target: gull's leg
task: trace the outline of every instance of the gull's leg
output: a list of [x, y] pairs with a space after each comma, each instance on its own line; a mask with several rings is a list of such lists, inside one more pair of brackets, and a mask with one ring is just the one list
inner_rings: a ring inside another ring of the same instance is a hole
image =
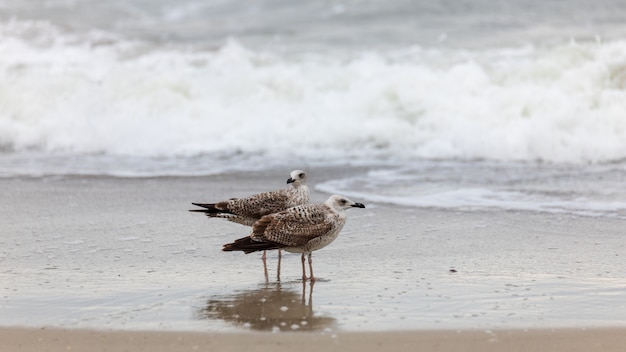
[[265, 282], [268, 283], [268, 271], [266, 262], [265, 251], [263, 257], [262, 255], [262, 260], [264, 268], [264, 270]]
[[303, 252], [301, 256], [302, 270], [302, 277], [303, 281], [307, 279], [305, 268], [305, 255]]
[[308, 254], [308, 261], [310, 273], [310, 281], [313, 283], [315, 280], [313, 273], [312, 260], [312, 254], [310, 251]]
[[278, 253], [279, 253], [278, 257], [277, 272], [277, 281], [280, 281], [281, 262], [281, 251], [279, 248]]
[[264, 250], [262, 255], [262, 259], [265, 260], [266, 258], [266, 251]]

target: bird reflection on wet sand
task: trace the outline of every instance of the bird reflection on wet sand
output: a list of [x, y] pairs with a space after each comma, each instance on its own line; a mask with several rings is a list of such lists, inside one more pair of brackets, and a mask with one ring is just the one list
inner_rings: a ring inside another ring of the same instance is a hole
[[[236, 292], [231, 295], [222, 295], [209, 298], [204, 306], [197, 309], [195, 314], [197, 319], [219, 319], [242, 327], [260, 331], [316, 331], [331, 328], [336, 324], [336, 319], [332, 317], [315, 315], [312, 308], [313, 283], [302, 282], [302, 293], [278, 282], [274, 284], [264, 284], [261, 288]], [[307, 285], [309, 288], [307, 296]]]

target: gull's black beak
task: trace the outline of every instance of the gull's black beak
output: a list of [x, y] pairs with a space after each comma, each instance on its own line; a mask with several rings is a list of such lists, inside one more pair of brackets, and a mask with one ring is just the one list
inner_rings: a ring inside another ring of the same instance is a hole
[[361, 208], [365, 208], [365, 205], [361, 203], [355, 203], [351, 206], [354, 207]]
[[294, 179], [290, 177], [291, 178], [287, 179], [287, 184], [295, 182], [295, 180]]

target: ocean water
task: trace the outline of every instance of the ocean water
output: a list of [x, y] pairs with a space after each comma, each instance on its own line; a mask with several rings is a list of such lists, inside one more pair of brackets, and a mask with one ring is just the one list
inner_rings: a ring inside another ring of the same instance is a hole
[[289, 1], [267, 0], [246, 4], [234, 1], [151, 1], [34, 0], [0, 2], [0, 176], [105, 175], [120, 177], [213, 175], [231, 171], [342, 165], [371, 166], [367, 180], [337, 179], [318, 185], [319, 190], [344, 193], [370, 200], [414, 206], [454, 208], [500, 208], [624, 217], [626, 209], [623, 185], [626, 175], [626, 2], [622, 1], [455, 1]]

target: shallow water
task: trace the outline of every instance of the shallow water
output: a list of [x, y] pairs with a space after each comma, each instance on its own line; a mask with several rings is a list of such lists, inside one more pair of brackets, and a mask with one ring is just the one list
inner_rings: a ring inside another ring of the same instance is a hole
[[[268, 280], [264, 277], [260, 254], [221, 253], [221, 245], [248, 233], [242, 226], [186, 212], [190, 202], [248, 194], [266, 184], [277, 184], [273, 174], [237, 174], [199, 178], [122, 179], [85, 177], [0, 179], [6, 192], [0, 203], [4, 215], [1, 247], [0, 325], [84, 327], [88, 328], [193, 330], [202, 331], [317, 331], [324, 332], [417, 329], [441, 329], [623, 326], [626, 316], [623, 220], [610, 217], [589, 217], [572, 214], [498, 210], [460, 210], [402, 207], [369, 202], [366, 209], [350, 210], [348, 222], [337, 241], [312, 256], [318, 282], [302, 284], [299, 254], [284, 254], [279, 282], [276, 277], [276, 253], [270, 253], [267, 260]], [[324, 199], [326, 195], [315, 191], [313, 199]]]
[[558, 164], [480, 161], [424, 160], [398, 165], [372, 166], [366, 175], [334, 179], [317, 185], [317, 189], [329, 193], [348, 194], [365, 200], [409, 206], [467, 210], [490, 209], [520, 210], [605, 217], [626, 218], [626, 195], [623, 185], [626, 180], [626, 162], [618, 162], [599, 164]]

